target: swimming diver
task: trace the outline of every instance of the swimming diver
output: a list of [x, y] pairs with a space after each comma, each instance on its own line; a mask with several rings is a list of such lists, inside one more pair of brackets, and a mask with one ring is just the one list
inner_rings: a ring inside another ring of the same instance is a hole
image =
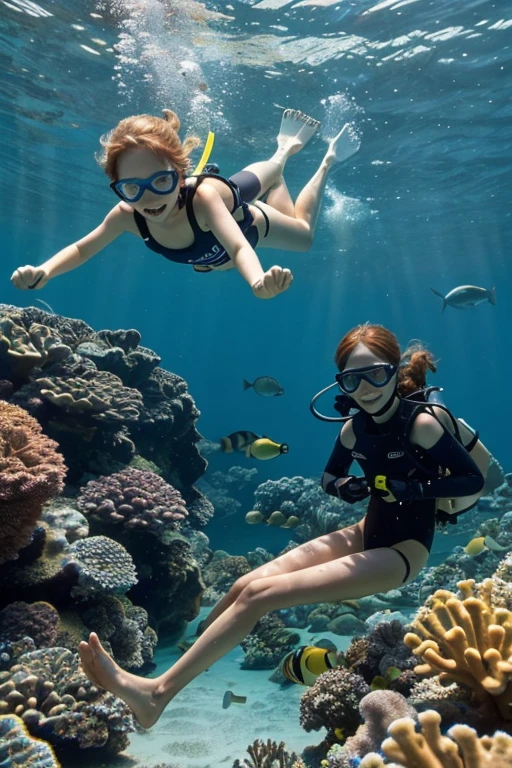
[[[382, 326], [366, 324], [347, 332], [336, 350], [337, 383], [360, 411], [345, 421], [321, 480], [325, 492], [352, 503], [369, 498], [368, 511], [358, 523], [302, 544], [239, 578], [210, 612], [204, 630], [193, 645], [167, 672], [152, 680], [123, 671], [104, 650], [95, 632], [78, 647], [84, 671], [93, 682], [127, 702], [140, 724], [150, 728], [179, 691], [242, 641], [263, 615], [271, 611], [306, 604], [354, 599], [393, 589], [417, 576], [426, 563], [434, 534], [437, 499], [464, 497], [478, 493], [483, 487], [484, 477], [469, 453], [452, 433], [456, 430], [444, 408], [407, 401], [405, 395], [424, 386], [427, 370], [436, 370], [431, 354], [422, 348], [413, 348], [402, 355], [395, 336]], [[359, 462], [366, 476], [358, 478], [349, 474], [354, 459]], [[439, 467], [449, 471], [449, 476], [440, 476]]]
[[348, 123], [332, 140], [317, 171], [293, 203], [283, 177], [284, 168], [289, 157], [299, 152], [315, 134], [321, 123], [297, 110], [284, 109], [275, 153], [269, 160], [253, 163], [227, 179], [211, 171], [187, 177], [190, 164], [189, 155], [200, 142], [196, 137], [187, 137], [182, 143], [178, 135], [181, 120], [168, 108], [162, 118], [144, 114], [123, 119], [112, 131], [101, 138], [102, 152], [98, 160], [111, 180], [110, 188], [121, 199], [96, 229], [60, 251], [38, 267], [29, 265], [17, 267], [10, 279], [18, 289], [42, 289], [50, 279], [80, 266], [126, 232], [142, 239], [149, 249], [176, 263], [191, 265], [198, 272], [236, 268], [259, 299], [270, 299], [288, 289], [292, 281], [291, 271], [276, 265], [264, 272], [255, 251], [256, 247], [304, 251], [311, 247], [328, 173], [333, 165], [347, 159], [358, 150], [360, 143]]

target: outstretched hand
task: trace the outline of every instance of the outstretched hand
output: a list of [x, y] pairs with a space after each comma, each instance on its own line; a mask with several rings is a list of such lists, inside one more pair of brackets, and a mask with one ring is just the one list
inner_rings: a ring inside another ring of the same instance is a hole
[[14, 286], [22, 290], [41, 289], [48, 281], [48, 276], [44, 269], [40, 267], [35, 267], [30, 265], [26, 265], [15, 270], [11, 277], [11, 281]]
[[289, 269], [284, 269], [278, 266], [273, 266], [259, 279], [252, 285], [253, 294], [261, 299], [269, 299], [287, 290], [291, 284], [293, 277]]

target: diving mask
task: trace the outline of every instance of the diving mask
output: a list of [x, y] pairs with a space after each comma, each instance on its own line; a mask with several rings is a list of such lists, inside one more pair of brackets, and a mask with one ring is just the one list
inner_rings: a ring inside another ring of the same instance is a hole
[[171, 169], [156, 172], [146, 179], [134, 178], [123, 179], [113, 182], [108, 186], [123, 200], [130, 203], [134, 203], [140, 200], [146, 190], [149, 190], [157, 195], [166, 195], [172, 193], [175, 189], [179, 180], [179, 173], [175, 170]]
[[348, 369], [336, 374], [335, 378], [337, 383], [341, 390], [347, 394], [351, 394], [355, 393], [363, 379], [372, 386], [377, 388], [381, 388], [387, 385], [396, 373], [397, 367], [387, 363], [381, 363], [356, 369]]

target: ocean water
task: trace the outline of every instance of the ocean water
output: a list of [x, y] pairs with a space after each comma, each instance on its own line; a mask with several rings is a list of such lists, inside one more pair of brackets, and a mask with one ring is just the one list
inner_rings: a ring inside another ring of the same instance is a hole
[[[2, 237], [1, 302], [28, 307], [40, 298], [59, 314], [83, 319], [96, 329], [138, 328], [144, 345], [161, 355], [163, 367], [184, 377], [201, 412], [198, 429], [210, 441], [240, 429], [261, 432], [289, 445], [289, 454], [258, 465], [258, 481], [296, 475], [319, 476], [330, 453], [337, 427], [316, 421], [309, 412], [310, 397], [333, 380], [335, 347], [346, 330], [363, 321], [382, 323], [395, 332], [402, 343], [420, 338], [439, 359], [438, 372], [429, 382], [444, 387], [447, 404], [474, 427], [507, 472], [512, 471], [510, 384], [511, 379], [512, 271], [510, 266], [512, 171], [512, 15], [506, 0], [337, 0], [236, 0], [203, 3], [183, 0], [0, 0], [0, 221]], [[257, 301], [238, 274], [201, 274], [164, 260], [127, 234], [79, 269], [53, 280], [39, 293], [18, 292], [9, 282], [10, 274], [21, 264], [38, 264], [97, 226], [116, 201], [94, 157], [101, 135], [129, 114], [158, 113], [164, 108], [175, 109], [182, 121], [182, 135], [216, 133], [212, 159], [226, 176], [272, 154], [283, 108], [300, 109], [323, 123], [317, 136], [287, 164], [285, 177], [294, 198], [316, 170], [330, 138], [348, 121], [362, 138], [359, 153], [331, 172], [313, 246], [308, 254], [265, 250], [258, 252], [265, 269], [275, 263], [293, 269], [292, 289], [270, 302]], [[240, 555], [254, 544], [254, 531], [243, 523], [243, 509], [237, 517], [211, 523], [208, 532], [215, 546]], [[444, 293], [464, 283], [496, 289], [498, 302], [463, 311], [443, 306], [430, 288]], [[242, 388], [242, 378], [275, 376], [286, 390], [282, 398], [262, 398]], [[284, 532], [258, 528], [258, 544], [275, 551], [287, 541]], [[255, 467], [242, 457], [214, 456], [210, 468], [226, 471], [232, 463]]]

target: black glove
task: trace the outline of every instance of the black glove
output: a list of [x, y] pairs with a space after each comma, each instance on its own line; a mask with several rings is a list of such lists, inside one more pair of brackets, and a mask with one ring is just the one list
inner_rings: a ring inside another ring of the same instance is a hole
[[334, 408], [340, 415], [344, 417], [348, 416], [351, 409], [355, 407], [353, 399], [347, 395], [342, 393], [335, 396]]
[[367, 481], [364, 477], [358, 477], [350, 475], [350, 476], [336, 480], [334, 484], [339, 498], [351, 504], [355, 503], [364, 499], [369, 495], [370, 491]]
[[401, 480], [386, 478], [386, 486], [388, 490], [379, 490], [379, 495], [384, 496], [389, 492], [394, 496], [397, 501], [413, 501], [423, 499], [423, 486], [421, 482], [413, 479], [409, 479], [405, 481]]

